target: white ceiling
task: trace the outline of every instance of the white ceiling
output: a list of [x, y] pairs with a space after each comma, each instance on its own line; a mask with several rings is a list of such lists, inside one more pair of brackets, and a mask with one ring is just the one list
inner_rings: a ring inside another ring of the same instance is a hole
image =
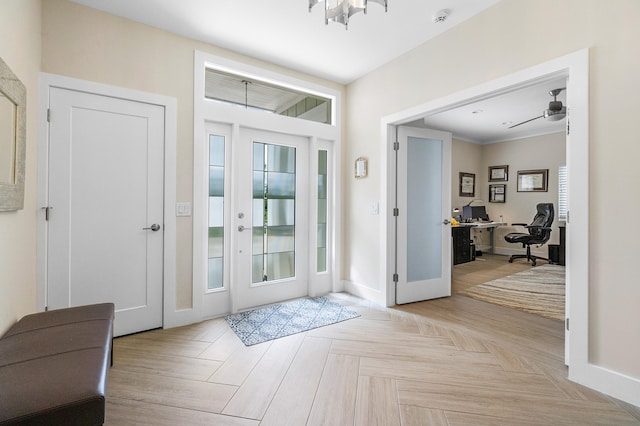
[[[541, 116], [553, 97], [548, 93], [551, 89], [566, 88], [566, 78], [562, 77], [536, 83], [447, 111], [428, 116], [412, 125], [452, 132], [457, 139], [483, 144], [512, 140], [564, 131], [566, 124], [566, 119], [551, 122], [543, 117], [510, 129], [509, 127], [530, 119]], [[556, 98], [566, 106], [566, 90], [563, 90]]]
[[[202, 41], [276, 64], [343, 84], [347, 84], [494, 5], [501, 0], [389, 0], [388, 13], [377, 3], [371, 3], [367, 14], [359, 13], [351, 17], [348, 30], [336, 23], [324, 24], [324, 3], [317, 4], [309, 13], [307, 0], [71, 0], [78, 3], [187, 37]], [[511, 130], [501, 123], [509, 121], [516, 123], [541, 115], [551, 99], [547, 91], [565, 85], [563, 80], [557, 80], [477, 102], [429, 117], [425, 120], [429, 127], [450, 131], [458, 138], [478, 143], [487, 143], [561, 131], [566, 121], [550, 122], [540, 119]], [[434, 14], [447, 8], [450, 12], [446, 22], [433, 23]], [[566, 95], [564, 91], [558, 99], [565, 103]], [[471, 114], [479, 109], [483, 113]]]

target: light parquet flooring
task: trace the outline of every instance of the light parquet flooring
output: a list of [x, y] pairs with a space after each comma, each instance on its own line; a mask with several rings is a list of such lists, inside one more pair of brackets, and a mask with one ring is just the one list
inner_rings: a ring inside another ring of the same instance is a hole
[[157, 330], [115, 339], [114, 364], [109, 373], [106, 425], [406, 425], [640, 425], [640, 410], [568, 381], [563, 363], [563, 330], [560, 322], [455, 295], [451, 297], [388, 309], [346, 294], [334, 294], [330, 298], [359, 312], [362, 317], [246, 348], [221, 318], [171, 330]]

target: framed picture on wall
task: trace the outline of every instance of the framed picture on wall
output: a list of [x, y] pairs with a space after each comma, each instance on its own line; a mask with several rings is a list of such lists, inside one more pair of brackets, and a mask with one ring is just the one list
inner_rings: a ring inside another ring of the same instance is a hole
[[496, 203], [506, 203], [506, 184], [493, 184], [489, 186], [489, 202]]
[[488, 173], [489, 181], [491, 182], [508, 181], [508, 165], [502, 165], [500, 166], [490, 166]]
[[460, 172], [459, 175], [459, 197], [475, 197], [475, 174], [470, 173]]
[[548, 192], [548, 169], [541, 169], [539, 170], [532, 170], [518, 171], [517, 192]]

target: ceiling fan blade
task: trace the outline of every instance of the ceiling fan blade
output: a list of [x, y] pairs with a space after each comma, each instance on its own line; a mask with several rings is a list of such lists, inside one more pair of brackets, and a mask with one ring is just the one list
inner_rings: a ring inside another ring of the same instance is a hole
[[509, 127], [509, 129], [516, 127], [529, 122], [533, 121], [537, 119], [542, 118], [545, 116], [543, 115], [536, 117], [519, 123]]

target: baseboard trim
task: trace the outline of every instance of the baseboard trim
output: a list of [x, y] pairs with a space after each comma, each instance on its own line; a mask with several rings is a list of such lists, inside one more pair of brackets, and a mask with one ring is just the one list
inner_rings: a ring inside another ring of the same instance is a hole
[[344, 290], [349, 293], [353, 295], [373, 302], [378, 304], [382, 306], [386, 306], [385, 295], [379, 290], [374, 289], [370, 287], [350, 281], [342, 280]]
[[592, 364], [588, 364], [582, 372], [582, 374], [572, 374], [572, 369], [570, 366], [568, 378], [570, 380], [635, 406], [640, 407], [640, 378], [633, 377]]

